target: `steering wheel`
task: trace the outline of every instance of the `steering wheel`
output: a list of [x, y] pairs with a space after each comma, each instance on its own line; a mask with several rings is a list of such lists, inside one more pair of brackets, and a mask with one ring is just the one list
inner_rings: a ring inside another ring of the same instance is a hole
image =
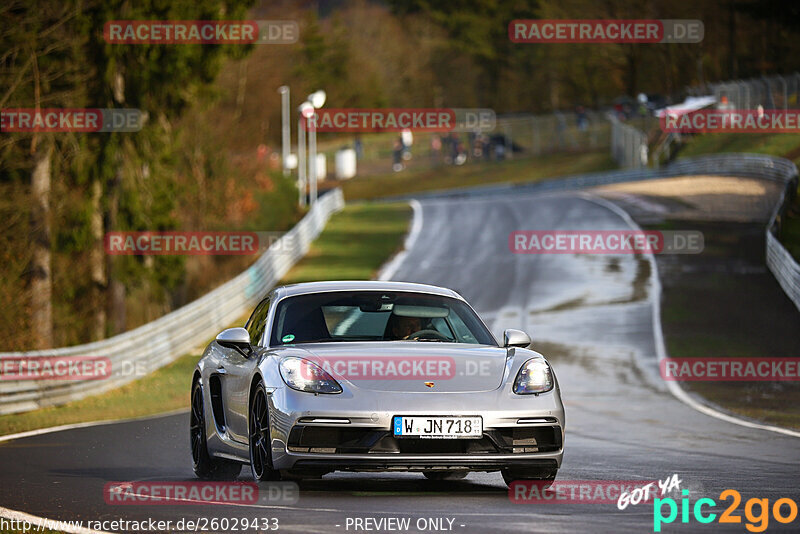
[[430, 338], [431, 337], [445, 341], [452, 341], [438, 331], [433, 329], [424, 329], [413, 333], [408, 336], [407, 339], [418, 339], [422, 337]]

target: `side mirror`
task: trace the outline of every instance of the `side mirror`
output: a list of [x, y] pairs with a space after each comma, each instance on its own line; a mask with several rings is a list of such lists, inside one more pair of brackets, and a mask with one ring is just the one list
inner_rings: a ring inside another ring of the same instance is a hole
[[245, 328], [239, 327], [226, 329], [216, 336], [216, 342], [223, 347], [235, 349], [247, 356], [252, 352], [251, 340], [248, 332]]
[[504, 347], [528, 347], [531, 343], [531, 339], [528, 334], [520, 330], [512, 329], [506, 329], [504, 332]]

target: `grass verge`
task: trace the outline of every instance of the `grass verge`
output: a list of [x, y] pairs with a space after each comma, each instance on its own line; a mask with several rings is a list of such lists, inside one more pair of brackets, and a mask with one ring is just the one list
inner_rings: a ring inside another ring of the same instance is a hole
[[559, 176], [609, 170], [616, 167], [607, 149], [597, 151], [580, 153], [558, 153], [535, 157], [520, 157], [502, 162], [478, 162], [455, 167], [451, 166], [444, 166], [422, 169], [409, 169], [396, 173], [364, 177], [357, 177], [343, 183], [342, 187], [346, 198], [351, 201], [382, 198], [422, 192], [499, 183], [511, 183], [534, 182]]
[[[316, 280], [351, 279], [370, 279], [381, 265], [400, 248], [409, 223], [410, 207], [403, 203], [377, 205], [371, 204], [349, 206], [333, 216], [320, 236], [312, 245], [309, 252], [282, 280], [282, 284]], [[24, 413], [0, 416], [0, 436], [35, 429], [81, 422], [140, 417], [188, 407], [192, 371], [201, 354], [189, 354], [143, 378], [109, 392], [59, 406], [46, 408]]]
[[[663, 291], [661, 318], [668, 355], [675, 358], [714, 357], [732, 358], [796, 357], [800, 350], [800, 338], [795, 333], [800, 314], [783, 292], [770, 272], [764, 268], [764, 227], [759, 223], [712, 223], [693, 221], [673, 221], [667, 225], [672, 230], [699, 230], [703, 232], [706, 246], [702, 254], [693, 255], [657, 256]], [[730, 412], [768, 423], [800, 430], [800, 384], [796, 382], [683, 382], [680, 387], [699, 395]], [[646, 229], [664, 229], [659, 226]]]
[[291, 269], [281, 283], [295, 283], [319, 280], [367, 280], [373, 277], [381, 265], [387, 261], [401, 247], [403, 238], [408, 228], [411, 209], [406, 203], [390, 203], [386, 204], [367, 204], [349, 205], [342, 211], [331, 218], [320, 238], [313, 243], [307, 255]]
[[717, 153], [733, 152], [754, 153], [783, 157], [791, 160], [796, 164], [800, 164], [800, 134], [764, 133], [753, 134], [745, 133], [709, 133], [690, 136], [679, 154], [679, 159]]

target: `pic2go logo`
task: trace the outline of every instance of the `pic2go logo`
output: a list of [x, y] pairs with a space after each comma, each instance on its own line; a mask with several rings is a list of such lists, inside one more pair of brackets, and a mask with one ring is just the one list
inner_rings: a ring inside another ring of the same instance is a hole
[[[749, 531], [757, 533], [765, 531], [769, 524], [770, 512], [769, 499], [763, 498], [751, 498], [745, 504], [744, 511], [747, 522], [744, 527]], [[690, 510], [696, 521], [705, 524], [713, 522], [718, 515], [714, 513], [708, 513], [704, 514], [703, 507], [714, 508], [717, 504], [713, 499], [703, 498], [696, 501], [692, 507], [689, 503], [689, 491], [685, 489], [682, 491], [681, 508], [681, 523], [690, 523]], [[660, 499], [656, 498], [653, 503], [654, 508], [653, 515], [654, 532], [661, 532], [661, 524], [672, 524], [677, 519], [678, 511], [678, 506], [674, 499], [670, 498]], [[719, 517], [718, 522], [722, 524], [742, 524], [742, 517], [732, 514], [737, 510], [742, 499], [740, 494], [737, 490], [727, 489], [720, 493], [719, 500], [724, 501], [732, 499], [731, 503]], [[780, 523], [785, 524], [790, 523], [796, 519], [798, 514], [797, 504], [789, 498], [781, 498], [774, 501], [771, 510], [773, 518]], [[668, 509], [668, 516], [664, 516], [664, 511], [665, 504]], [[788, 514], [782, 513], [788, 507]]]

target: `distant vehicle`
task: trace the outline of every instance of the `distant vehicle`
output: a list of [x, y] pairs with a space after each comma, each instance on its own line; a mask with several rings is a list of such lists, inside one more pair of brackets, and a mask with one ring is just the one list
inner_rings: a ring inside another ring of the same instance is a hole
[[257, 306], [244, 328], [225, 329], [205, 350], [192, 379], [190, 429], [194, 472], [201, 478], [223, 479], [236, 477], [247, 463], [256, 481], [319, 477], [332, 471], [416, 471], [433, 480], [463, 479], [470, 471], [501, 471], [504, 480], [553, 480], [562, 462], [565, 418], [558, 382], [550, 365], [541, 354], [528, 349], [530, 336], [518, 330], [506, 330], [501, 347], [469, 304], [453, 290], [419, 284], [365, 281], [361, 282], [316, 282], [274, 288]]

